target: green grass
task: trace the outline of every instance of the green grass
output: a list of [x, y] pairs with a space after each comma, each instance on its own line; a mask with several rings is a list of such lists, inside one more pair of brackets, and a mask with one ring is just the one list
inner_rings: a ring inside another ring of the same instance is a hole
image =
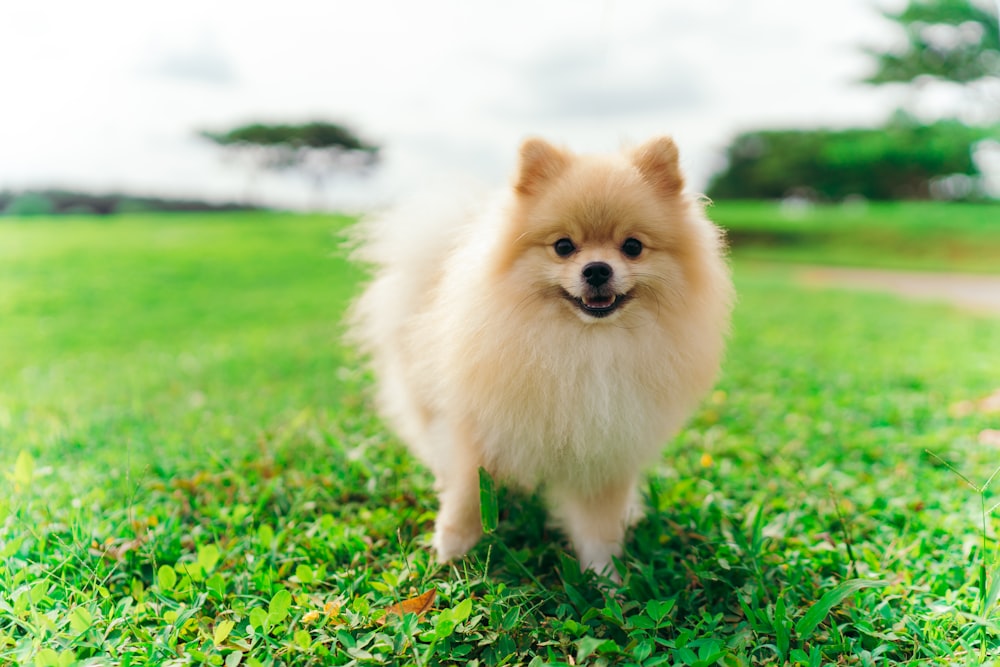
[[[360, 278], [336, 247], [343, 218], [258, 214], [0, 222], [0, 664], [52, 665], [269, 664], [723, 664], [978, 664], [981, 651], [1000, 649], [1000, 614], [981, 586], [980, 565], [987, 565], [987, 587], [997, 583], [993, 517], [983, 552], [980, 497], [928, 450], [980, 485], [997, 465], [997, 450], [976, 441], [983, 429], [998, 428], [997, 415], [952, 408], [1000, 387], [1000, 321], [871, 294], [810, 290], [792, 284], [786, 269], [736, 261], [740, 298], [731, 348], [721, 383], [685, 432], [668, 448], [645, 488], [649, 516], [629, 536], [621, 596], [609, 596], [576, 566], [535, 499], [502, 494], [500, 525], [463, 563], [439, 568], [428, 553], [435, 508], [430, 478], [372, 416], [357, 358], [339, 345], [339, 319]], [[437, 596], [424, 615], [389, 616], [390, 606], [433, 590]]]
[[728, 230], [736, 256], [759, 260], [908, 269], [984, 272], [1000, 273], [1000, 204], [882, 202], [796, 207], [763, 202], [722, 200], [709, 209], [710, 216]]

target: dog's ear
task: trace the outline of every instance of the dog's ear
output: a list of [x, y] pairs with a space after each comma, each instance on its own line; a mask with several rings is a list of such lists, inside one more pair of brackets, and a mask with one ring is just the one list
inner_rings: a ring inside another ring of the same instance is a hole
[[545, 183], [555, 177], [565, 169], [569, 163], [569, 158], [568, 154], [545, 141], [537, 138], [529, 138], [522, 143], [520, 150], [520, 161], [515, 189], [517, 193], [527, 196], [531, 196], [540, 192]]
[[632, 162], [648, 182], [652, 185], [663, 195], [670, 197], [677, 196], [683, 190], [684, 182], [679, 165], [679, 154], [677, 146], [670, 137], [663, 136], [652, 139], [638, 147], [632, 154]]

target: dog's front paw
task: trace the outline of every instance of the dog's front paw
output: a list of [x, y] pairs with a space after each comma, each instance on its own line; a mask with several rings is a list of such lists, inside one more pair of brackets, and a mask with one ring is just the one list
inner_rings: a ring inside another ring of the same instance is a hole
[[622, 551], [620, 544], [594, 541], [578, 545], [578, 556], [582, 570], [589, 570], [599, 575], [604, 575], [617, 584], [621, 584], [621, 578], [614, 565], [614, 558], [620, 556]]
[[445, 563], [463, 556], [477, 543], [482, 534], [481, 526], [478, 521], [473, 525], [461, 525], [438, 523], [435, 527], [435, 531], [433, 539], [433, 545], [436, 552], [438, 562]]

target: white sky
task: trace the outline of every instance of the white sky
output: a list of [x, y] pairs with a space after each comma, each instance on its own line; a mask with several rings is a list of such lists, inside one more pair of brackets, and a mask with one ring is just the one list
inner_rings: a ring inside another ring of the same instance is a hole
[[862, 44], [885, 45], [898, 38], [893, 26], [881, 18], [873, 0], [509, 0], [504, 2], [476, 0], [283, 0], [279, 4], [242, 0], [178, 0], [168, 3], [60, 0], [2, 3], [0, 21], [0, 188], [52, 186], [215, 198], [241, 198], [252, 184], [259, 201], [302, 207], [309, 199], [307, 187], [289, 176], [267, 175], [251, 183], [241, 166], [225, 163], [215, 148], [196, 137], [197, 129], [224, 129], [250, 121], [296, 122], [319, 118], [346, 122], [386, 148], [384, 166], [366, 184], [345, 180], [331, 193], [333, 203], [362, 204], [423, 187], [433, 173], [454, 172], [503, 183], [522, 137], [538, 134], [580, 150], [606, 150], [662, 132], [676, 136], [694, 188], [703, 188], [729, 140], [738, 131], [761, 127], [869, 124], [881, 121], [903, 99], [901, 90], [874, 89], [856, 83], [871, 67]]

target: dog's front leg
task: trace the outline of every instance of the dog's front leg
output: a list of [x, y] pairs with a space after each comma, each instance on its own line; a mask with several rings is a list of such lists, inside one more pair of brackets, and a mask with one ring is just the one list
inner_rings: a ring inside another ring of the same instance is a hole
[[582, 567], [607, 576], [618, 583], [621, 579], [614, 568], [613, 559], [621, 556], [627, 528], [639, 519], [639, 505], [635, 479], [630, 479], [607, 484], [598, 489], [564, 487], [552, 489], [549, 496], [553, 513], [562, 524], [572, 543]]
[[465, 555], [478, 541], [482, 534], [479, 487], [479, 468], [482, 464], [480, 450], [477, 442], [469, 436], [465, 429], [459, 429], [454, 434], [455, 439], [447, 450], [447, 459], [440, 461], [435, 471], [439, 505], [433, 541], [438, 561], [443, 563]]

